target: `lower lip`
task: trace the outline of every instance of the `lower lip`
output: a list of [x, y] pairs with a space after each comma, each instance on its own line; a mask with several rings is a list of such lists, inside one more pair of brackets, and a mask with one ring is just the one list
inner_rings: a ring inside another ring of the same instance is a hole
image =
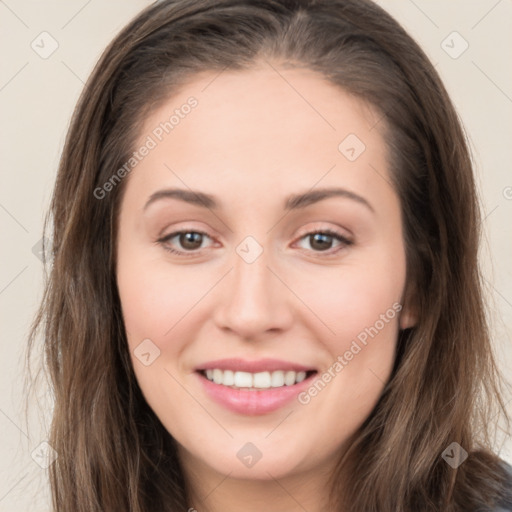
[[234, 412], [247, 415], [259, 415], [272, 412], [282, 407], [293, 400], [300, 392], [309, 387], [316, 374], [313, 374], [303, 381], [291, 386], [284, 386], [276, 388], [268, 388], [256, 391], [240, 389], [235, 389], [215, 383], [209, 380], [201, 373], [197, 373], [208, 396], [221, 405]]

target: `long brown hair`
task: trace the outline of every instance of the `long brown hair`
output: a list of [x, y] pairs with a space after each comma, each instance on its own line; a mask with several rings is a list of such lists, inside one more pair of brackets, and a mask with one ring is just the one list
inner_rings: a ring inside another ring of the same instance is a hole
[[[115, 247], [119, 206], [127, 177], [100, 199], [94, 194], [130, 157], [145, 117], [199, 71], [246, 70], [262, 60], [309, 68], [377, 109], [381, 116], [376, 128], [383, 134], [389, 149], [389, 170], [401, 203], [407, 258], [407, 297], [415, 303], [420, 320], [414, 328], [400, 331], [394, 369], [374, 410], [353, 437], [348, 454], [356, 464], [342, 486], [349, 494], [341, 495], [338, 472], [332, 473], [332, 510], [340, 510], [348, 503], [352, 512], [463, 511], [484, 509], [503, 499], [504, 469], [493, 447], [491, 427], [501, 417], [510, 425], [501, 391], [502, 378], [493, 354], [482, 297], [482, 282], [477, 259], [481, 223], [470, 155], [461, 124], [437, 73], [421, 49], [391, 16], [369, 0], [170, 0], [153, 3], [128, 24], [104, 52], [87, 83], [76, 107], [63, 151], [45, 232], [53, 221], [51, 265], [42, 303], [29, 340], [30, 351], [40, 329], [44, 340], [45, 369], [50, 374], [55, 403], [49, 441], [59, 456], [49, 470], [55, 512], [141, 512], [186, 510], [189, 506], [174, 441], [144, 400], [131, 366], [115, 277]], [[441, 455], [454, 442], [470, 454], [461, 465], [453, 469]]]

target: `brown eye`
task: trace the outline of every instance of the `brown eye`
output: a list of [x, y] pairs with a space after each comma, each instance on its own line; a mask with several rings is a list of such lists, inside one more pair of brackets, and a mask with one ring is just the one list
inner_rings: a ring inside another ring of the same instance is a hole
[[179, 244], [185, 249], [190, 250], [196, 250], [201, 246], [203, 234], [196, 232], [183, 232], [178, 235]]
[[330, 249], [332, 245], [333, 241], [333, 235], [327, 235], [323, 233], [316, 233], [309, 235], [308, 234], [311, 247], [316, 250], [322, 251]]
[[[175, 254], [189, 255], [193, 255], [201, 249], [202, 242], [204, 241], [204, 237], [210, 238], [208, 234], [200, 231], [190, 230], [181, 230], [183, 231], [174, 232], [158, 240], [159, 243], [168, 251]], [[177, 249], [173, 248], [178, 245]], [[176, 239], [174, 243], [172, 239]]]
[[[331, 230], [324, 230], [320, 231], [312, 232], [303, 236], [300, 240], [307, 240], [311, 249], [307, 249], [319, 253], [329, 253], [325, 255], [333, 254], [344, 248], [353, 244], [353, 242], [341, 234]], [[336, 240], [338, 243], [338, 247], [333, 249], [333, 244]]]

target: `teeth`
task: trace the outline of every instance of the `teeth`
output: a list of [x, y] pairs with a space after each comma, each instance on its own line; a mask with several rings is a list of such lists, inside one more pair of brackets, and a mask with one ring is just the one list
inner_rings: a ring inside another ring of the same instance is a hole
[[223, 380], [223, 373], [222, 371], [218, 369], [214, 369], [213, 372], [213, 381], [217, 384], [221, 384]]
[[234, 372], [230, 370], [225, 370], [223, 373], [222, 383], [227, 386], [231, 386], [235, 384]]
[[296, 378], [296, 382], [299, 383], [306, 379], [306, 372], [302, 371], [303, 372], [298, 372]]
[[279, 387], [283, 386], [285, 382], [284, 373], [285, 372], [280, 371], [276, 371], [272, 373], [271, 378], [271, 386], [274, 387]]
[[287, 371], [284, 376], [284, 381], [287, 386], [293, 385], [295, 383], [296, 379], [296, 372], [292, 371]]
[[[235, 372], [234, 377], [234, 385], [237, 387], [253, 387], [253, 378], [251, 373], [243, 372]], [[220, 370], [217, 371], [219, 371], [223, 373], [225, 373]], [[218, 382], [222, 384], [224, 383], [222, 382]]]
[[265, 389], [285, 386], [290, 386], [303, 381], [306, 377], [306, 372], [302, 371], [298, 372], [292, 371], [281, 371], [252, 373], [239, 371], [235, 372], [229, 370], [209, 369], [205, 371], [207, 379], [221, 385], [238, 388], [248, 388]]
[[253, 386], [257, 388], [270, 388], [271, 386], [271, 376], [269, 372], [261, 372], [253, 375]]

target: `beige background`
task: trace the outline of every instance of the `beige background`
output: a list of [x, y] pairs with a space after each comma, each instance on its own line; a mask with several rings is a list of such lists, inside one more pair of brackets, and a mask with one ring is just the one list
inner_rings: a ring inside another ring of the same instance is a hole
[[[61, 150], [72, 110], [86, 79], [104, 47], [130, 18], [151, 2], [140, 0], [116, 0], [105, 2], [94, 0], [47, 1], [25, 0], [0, 0], [0, 32], [2, 51], [0, 74], [1, 137], [0, 218], [2, 244], [0, 274], [1, 347], [0, 374], [0, 512], [45, 511], [50, 509], [46, 484], [47, 470], [40, 467], [52, 453], [44, 446], [45, 420], [32, 411], [27, 425], [24, 420], [22, 405], [25, 345], [27, 332], [42, 290], [42, 265], [37, 256], [37, 244], [41, 238], [42, 220], [49, 201]], [[506, 0], [378, 0], [380, 4], [397, 18], [426, 51], [440, 73], [460, 113], [472, 145], [479, 180], [485, 220], [486, 243], [482, 248], [482, 259], [489, 292], [489, 300], [497, 353], [503, 371], [511, 376], [512, 360], [512, 171], [512, 1]], [[512, 441], [502, 438], [501, 456], [512, 464]], [[44, 55], [54, 44], [59, 46], [51, 55]], [[505, 396], [512, 414], [511, 392]], [[46, 410], [50, 412], [52, 403], [46, 399]]]

